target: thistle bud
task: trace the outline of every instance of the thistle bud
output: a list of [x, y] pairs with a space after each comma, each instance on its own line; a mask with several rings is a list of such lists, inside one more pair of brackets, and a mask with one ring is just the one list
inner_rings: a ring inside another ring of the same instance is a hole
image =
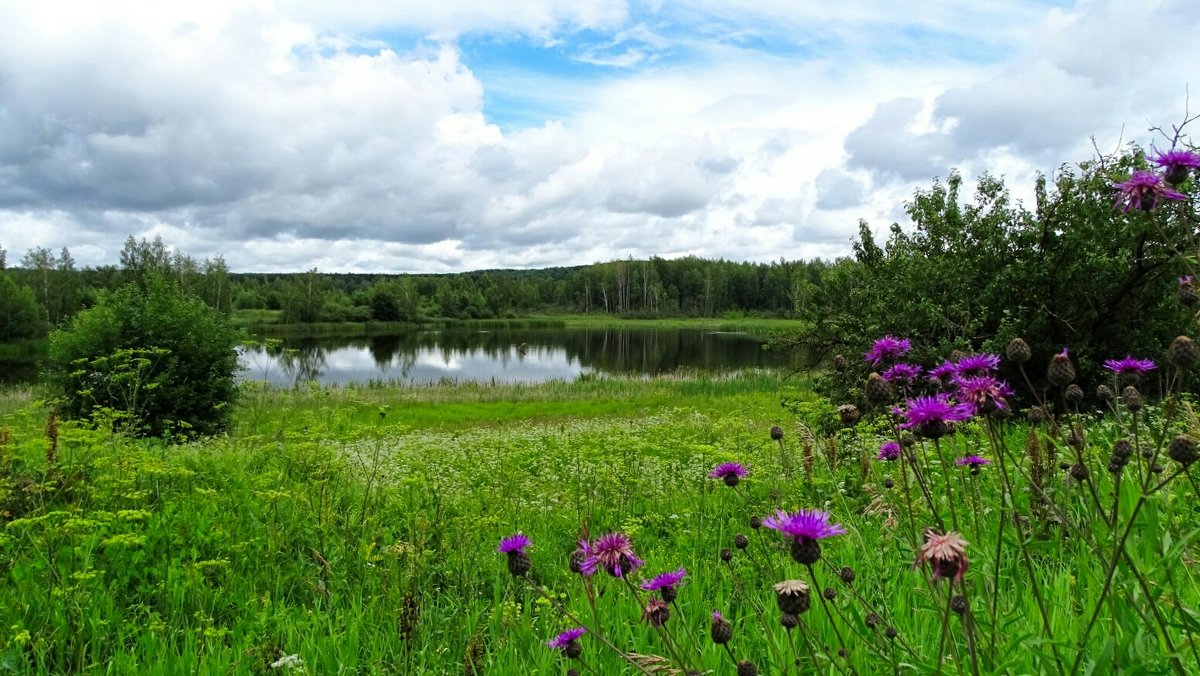
[[832, 587], [828, 587], [823, 590], [823, 597], [828, 601], [832, 601], [836, 599], [837, 594], [836, 590]]
[[757, 676], [757, 669], [753, 663], [747, 660], [740, 662], [737, 666], [737, 676]]
[[651, 598], [644, 609], [643, 614], [643, 619], [652, 626], [661, 626], [669, 620], [670, 616], [670, 610], [668, 604], [664, 600], [657, 598]]
[[1181, 369], [1187, 369], [1196, 364], [1200, 359], [1200, 348], [1189, 337], [1181, 335], [1174, 339], [1168, 349], [1167, 356], [1167, 360], [1173, 365]]
[[745, 534], [739, 533], [734, 536], [734, 546], [738, 549], [746, 549], [749, 544], [749, 539]]
[[1115, 396], [1113, 391], [1108, 385], [1100, 384], [1096, 390], [1096, 395], [1099, 400], [1106, 402], [1111, 401]]
[[1076, 384], [1067, 385], [1064, 395], [1067, 400], [1073, 403], [1077, 403], [1083, 399], [1084, 393], [1081, 387]]
[[847, 359], [843, 355], [839, 354], [834, 356], [832, 361], [834, 369], [839, 372], [843, 372], [846, 371], [849, 365]]
[[839, 574], [840, 578], [845, 584], [849, 584], [853, 583], [856, 577], [855, 571], [850, 566], [845, 566], [840, 569]]
[[951, 598], [950, 604], [951, 610], [957, 614], [962, 615], [968, 610], [968, 603], [966, 597], [962, 595], [956, 595]]
[[731, 623], [725, 620], [718, 611], [714, 611], [712, 615], [712, 619], [710, 627], [710, 635], [713, 643], [720, 645], [726, 644], [731, 640], [733, 631]]
[[879, 616], [873, 611], [868, 613], [865, 619], [865, 624], [867, 628], [871, 629], [875, 629], [878, 625], [880, 620]]
[[1125, 387], [1122, 392], [1122, 399], [1126, 407], [1132, 412], [1137, 412], [1142, 408], [1143, 402], [1139, 391], [1134, 386], [1130, 385]]
[[1047, 379], [1053, 386], [1062, 387], [1070, 383], [1075, 379], [1076, 375], [1075, 369], [1068, 355], [1068, 351], [1065, 347], [1062, 352], [1053, 356], [1047, 371]]
[[1197, 444], [1194, 439], [1186, 435], [1178, 435], [1173, 438], [1168, 447], [1168, 457], [1186, 467], [1196, 461], [1197, 457]]
[[1185, 306], [1190, 307], [1196, 304], [1197, 300], [1200, 299], [1194, 286], [1194, 281], [1192, 275], [1187, 275], [1179, 278], [1179, 283], [1177, 289], [1177, 298], [1179, 302]]
[[1081, 483], [1087, 480], [1088, 474], [1087, 468], [1082, 464], [1076, 463], [1069, 468], [1069, 473], [1073, 480]]
[[772, 440], [779, 441], [783, 439], [784, 433], [781, 427], [777, 426], [772, 426], [770, 429], [770, 436]]
[[733, 557], [733, 552], [727, 548], [723, 548], [719, 554], [721, 561], [729, 563]]
[[799, 624], [799, 619], [796, 615], [784, 612], [786, 613], [781, 613], [780, 620], [781, 625], [786, 629], [790, 630], [796, 628]]
[[762, 527], [762, 517], [754, 515], [749, 518], [749, 527], [756, 530]]
[[810, 591], [808, 585], [800, 580], [786, 580], [773, 586], [776, 593], [777, 608], [783, 613], [797, 616], [807, 611], [810, 606]]
[[852, 404], [844, 404], [838, 407], [838, 414], [842, 425], [849, 427], [854, 425], [860, 420], [860, 413], [857, 407]]
[[1028, 410], [1027, 417], [1030, 423], [1036, 425], [1045, 422], [1047, 418], [1046, 412], [1044, 408], [1040, 406], [1036, 406]]
[[1006, 349], [1006, 355], [1009, 360], [1019, 364], [1026, 362], [1031, 358], [1032, 352], [1030, 347], [1026, 341], [1019, 337], [1016, 337], [1011, 340]]
[[895, 391], [891, 383], [886, 380], [877, 372], [872, 372], [868, 377], [864, 390], [865, 397], [870, 404], [874, 406], [884, 406], [895, 400]]

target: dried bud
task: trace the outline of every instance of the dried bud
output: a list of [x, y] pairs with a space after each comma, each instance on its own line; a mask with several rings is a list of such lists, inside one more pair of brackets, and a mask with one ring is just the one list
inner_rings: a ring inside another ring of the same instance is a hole
[[849, 427], [854, 425], [860, 420], [860, 413], [856, 405], [850, 404], [844, 404], [838, 407], [838, 414], [842, 425]]
[[1081, 483], [1087, 479], [1088, 475], [1088, 469], [1082, 464], [1077, 463], [1072, 465], [1069, 469], [1069, 473], [1072, 479]]
[[1076, 384], [1071, 384], [1066, 389], [1064, 395], [1067, 400], [1074, 403], [1077, 403], [1083, 399], [1084, 393], [1081, 387]]
[[1115, 395], [1111, 388], [1106, 385], [1102, 384], [1096, 388], [1096, 397], [1102, 401], [1107, 402], [1112, 400], [1115, 396]]
[[1026, 362], [1031, 358], [1032, 352], [1030, 347], [1026, 341], [1019, 337], [1016, 337], [1011, 340], [1006, 349], [1006, 355], [1009, 360], [1019, 364]]
[[658, 598], [651, 598], [644, 609], [642, 618], [652, 626], [661, 626], [669, 620], [670, 616], [670, 610], [666, 601]]
[[1189, 337], [1181, 335], [1174, 339], [1168, 349], [1167, 356], [1167, 360], [1173, 365], [1181, 369], [1187, 369], [1196, 364], [1200, 359], [1200, 348]]
[[808, 585], [800, 580], [787, 580], [774, 585], [777, 604], [781, 612], [797, 616], [807, 611], [810, 606], [810, 591]]

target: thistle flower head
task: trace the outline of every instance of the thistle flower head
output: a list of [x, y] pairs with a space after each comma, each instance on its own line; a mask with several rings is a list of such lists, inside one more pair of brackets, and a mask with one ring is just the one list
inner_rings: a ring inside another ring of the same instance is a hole
[[977, 411], [987, 413], [1007, 409], [1007, 398], [1013, 394], [1012, 388], [1005, 382], [997, 379], [990, 375], [979, 375], [975, 376], [956, 376], [955, 383], [958, 387], [957, 397], [959, 401], [969, 404]]
[[498, 552], [507, 554], [513, 552], [526, 553], [526, 549], [530, 546], [531, 542], [530, 538], [524, 534], [517, 533], [502, 539], [497, 549]]
[[725, 462], [718, 465], [711, 470], [707, 476], [713, 479], [720, 479], [730, 486], [736, 486], [740, 480], [748, 475], [748, 469], [740, 463], [732, 462]]
[[775, 515], [764, 518], [763, 525], [767, 527], [778, 531], [783, 535], [797, 539], [816, 540], [846, 533], [845, 529], [839, 524], [830, 523], [830, 513], [819, 510], [808, 510], [802, 509], [793, 513], [777, 510]]
[[642, 617], [647, 623], [653, 626], [661, 626], [669, 620], [670, 616], [670, 609], [668, 603], [661, 599], [656, 597], [650, 599], [644, 609]]
[[930, 369], [928, 373], [929, 379], [939, 384], [944, 384], [950, 380], [957, 372], [957, 368], [954, 362], [947, 360], [941, 364]]
[[918, 551], [918, 556], [914, 563], [914, 568], [919, 565], [928, 565], [932, 571], [933, 581], [943, 578], [949, 578], [960, 583], [969, 564], [966, 554], [967, 542], [957, 532], [949, 532], [943, 535], [930, 529], [925, 532], [925, 541]]
[[1149, 359], [1137, 359], [1129, 355], [1122, 359], [1109, 359], [1104, 362], [1104, 367], [1118, 375], [1133, 376], [1139, 376], [1157, 368], [1155, 362]]
[[865, 360], [873, 365], [877, 365], [886, 360], [893, 361], [905, 355], [911, 348], [910, 341], [906, 339], [901, 339], [888, 335], [875, 341], [871, 349], [864, 354]]
[[967, 456], [956, 459], [956, 465], [961, 466], [978, 467], [991, 464], [991, 461], [980, 456], [972, 454]]
[[614, 577], [623, 578], [639, 568], [645, 563], [635, 555], [630, 539], [622, 533], [610, 533], [600, 537], [593, 543], [588, 546], [587, 555], [579, 567], [584, 576], [590, 576], [602, 569]]
[[1165, 152], [1160, 152], [1153, 161], [1164, 170], [1164, 178], [1169, 184], [1176, 185], [1186, 180], [1190, 171], [1200, 168], [1200, 155], [1192, 151], [1186, 150], [1173, 150]]
[[1122, 211], [1127, 212], [1131, 209], [1149, 211], [1155, 209], [1162, 200], [1184, 200], [1187, 196], [1163, 185], [1162, 177], [1152, 172], [1144, 170], [1139, 170], [1134, 172], [1128, 180], [1113, 184], [1118, 193], [1116, 204], [1122, 206]]
[[553, 649], [563, 650], [567, 650], [568, 646], [576, 642], [587, 630], [582, 627], [577, 627], [563, 632], [548, 641], [547, 646]]
[[666, 588], [673, 588], [679, 586], [686, 574], [686, 568], [681, 568], [675, 571], [662, 573], [649, 580], [643, 582], [640, 586], [641, 589], [648, 591], [654, 591]]
[[954, 363], [955, 375], [962, 377], [971, 377], [989, 375], [998, 369], [1000, 361], [999, 355], [983, 353], [985, 354], [967, 355]]
[[895, 441], [888, 441], [881, 445], [879, 452], [875, 459], [882, 461], [895, 461], [901, 457], [901, 447], [899, 443]]
[[907, 363], [896, 363], [882, 373], [882, 377], [893, 384], [910, 385], [920, 378], [922, 368], [916, 365]]
[[947, 423], [961, 422], [970, 419], [975, 413], [972, 403], [954, 403], [944, 395], [933, 397], [919, 397], [908, 400], [902, 408], [893, 409], [893, 413], [904, 416], [905, 421], [898, 426], [903, 429], [919, 431], [923, 435], [930, 438], [938, 438], [944, 435], [947, 429]]

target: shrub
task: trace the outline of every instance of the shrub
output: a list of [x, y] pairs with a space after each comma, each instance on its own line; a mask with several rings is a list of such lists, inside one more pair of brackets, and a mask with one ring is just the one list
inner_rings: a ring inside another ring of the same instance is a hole
[[46, 381], [60, 401], [65, 416], [98, 418], [107, 414], [138, 435], [194, 434], [211, 435], [227, 428], [236, 391], [238, 332], [199, 298], [182, 293], [174, 284], [152, 275], [140, 283], [130, 284], [100, 298], [95, 306], [75, 317], [68, 327], [51, 334]]

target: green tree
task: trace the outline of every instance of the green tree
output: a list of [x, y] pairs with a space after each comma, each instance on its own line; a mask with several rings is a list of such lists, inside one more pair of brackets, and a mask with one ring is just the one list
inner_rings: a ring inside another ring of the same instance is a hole
[[238, 335], [223, 318], [200, 299], [185, 293], [162, 276], [150, 273], [139, 283], [128, 284], [115, 292], [101, 295], [95, 306], [76, 315], [67, 327], [52, 333], [45, 380], [61, 400], [64, 414], [73, 417], [92, 417], [100, 413], [125, 415], [135, 433], [146, 435], [183, 434], [211, 435], [227, 428], [237, 390], [235, 381]]
[[0, 342], [8, 342], [46, 336], [47, 326], [44, 310], [39, 306], [34, 291], [27, 286], [18, 284], [7, 275], [0, 273]]

